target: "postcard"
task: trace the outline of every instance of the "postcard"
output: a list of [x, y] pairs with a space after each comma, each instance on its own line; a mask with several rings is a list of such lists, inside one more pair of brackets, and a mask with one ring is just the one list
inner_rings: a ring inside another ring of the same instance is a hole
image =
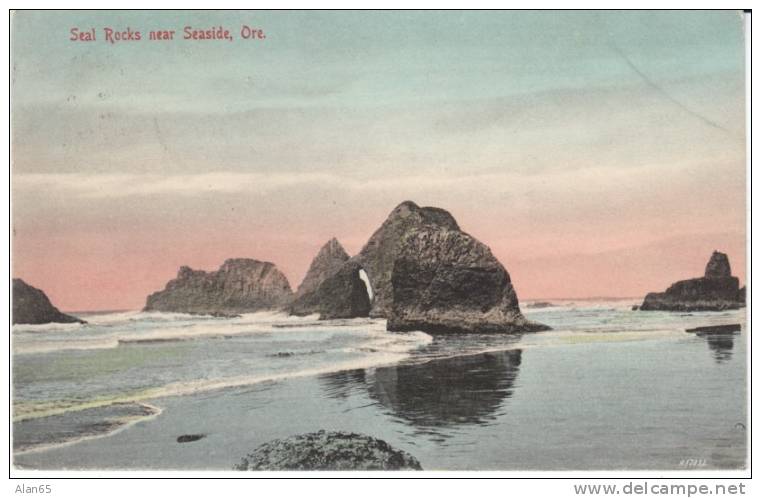
[[749, 469], [747, 212], [746, 95], [746, 29], [743, 11], [286, 10], [282, 11], [21, 11], [11, 12], [11, 287], [12, 468], [21, 471], [224, 471], [247, 476], [268, 471], [589, 471], [743, 471]]

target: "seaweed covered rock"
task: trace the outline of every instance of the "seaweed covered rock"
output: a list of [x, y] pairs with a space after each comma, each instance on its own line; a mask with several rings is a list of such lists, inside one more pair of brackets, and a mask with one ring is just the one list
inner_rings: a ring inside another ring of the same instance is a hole
[[410, 454], [392, 447], [384, 441], [365, 435], [353, 433], [320, 431], [276, 440], [263, 444], [241, 460], [233, 469], [238, 470], [422, 470], [420, 463]]

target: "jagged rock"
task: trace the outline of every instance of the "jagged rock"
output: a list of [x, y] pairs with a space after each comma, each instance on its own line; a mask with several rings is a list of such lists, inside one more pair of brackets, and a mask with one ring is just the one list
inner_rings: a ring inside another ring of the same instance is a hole
[[361, 434], [352, 433], [319, 431], [315, 433], [304, 434], [276, 440], [261, 445], [234, 467], [235, 470], [422, 470], [420, 463], [411, 455], [403, 451], [395, 449], [384, 441]]
[[349, 256], [336, 238], [331, 238], [319, 251], [313, 260], [304, 279], [298, 288], [295, 295], [295, 299], [314, 292], [321, 283], [328, 277], [336, 273], [349, 258]]
[[507, 271], [493, 255], [488, 247], [462, 231], [454, 224], [427, 223], [420, 226], [409, 227], [397, 248], [391, 278], [391, 310], [387, 324], [388, 330], [397, 331], [419, 330], [436, 333], [460, 332], [469, 333], [505, 332], [510, 333], [546, 330], [550, 327], [526, 320], [520, 310], [518, 300]]
[[361, 268], [357, 262], [346, 263], [350, 257], [335, 238], [325, 244], [314, 259], [289, 308], [291, 314], [302, 316], [313, 314], [319, 314], [321, 319], [367, 317], [370, 309], [370, 302], [366, 286], [358, 274]]
[[281, 309], [287, 305], [293, 296], [290, 286], [286, 278], [272, 263], [240, 258], [226, 260], [219, 270], [211, 272], [194, 270], [186, 266], [181, 267], [176, 278], [168, 282], [164, 290], [153, 293], [148, 297], [144, 311], [157, 311], [214, 314], [233, 314], [277, 309]]
[[303, 295], [296, 299], [290, 306], [290, 314], [303, 316], [316, 313], [320, 314], [320, 319], [331, 319], [365, 317], [369, 314], [371, 305], [365, 282], [360, 278], [359, 273], [362, 268], [357, 262], [350, 261], [345, 263], [335, 272], [322, 281], [314, 291]]
[[12, 282], [12, 324], [19, 324], [69, 323], [86, 323], [85, 321], [70, 315], [65, 314], [59, 311], [50, 301], [43, 291], [28, 284], [21, 279], [15, 277]]
[[352, 260], [358, 262], [367, 274], [372, 287], [373, 301], [370, 315], [374, 317], [386, 317], [391, 313], [392, 301], [391, 276], [393, 268], [401, 247], [402, 240], [409, 231], [417, 229], [429, 224], [452, 230], [459, 230], [457, 223], [453, 217], [445, 210], [431, 207], [420, 207], [410, 201], [405, 201], [396, 207], [389, 215], [382, 225], [374, 233], [360, 252]]
[[679, 281], [673, 284], [664, 292], [647, 294], [639, 310], [648, 311], [660, 310], [665, 311], [719, 311], [731, 309], [738, 309], [746, 304], [742, 298], [738, 277], [732, 277], [729, 261], [726, 254], [714, 251], [706, 267], [705, 276], [703, 277]]

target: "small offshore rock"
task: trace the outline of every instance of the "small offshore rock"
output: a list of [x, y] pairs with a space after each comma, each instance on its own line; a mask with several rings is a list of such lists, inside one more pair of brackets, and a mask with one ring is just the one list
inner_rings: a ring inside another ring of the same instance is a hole
[[204, 434], [185, 434], [187, 435], [182, 435], [176, 438], [177, 443], [185, 443], [197, 441], [206, 437], [206, 435]]
[[718, 251], [714, 251], [707, 264], [703, 277], [678, 281], [673, 284], [664, 292], [654, 292], [647, 294], [639, 310], [644, 311], [677, 311], [682, 312], [705, 311], [720, 311], [738, 309], [745, 306], [744, 288], [740, 289], [738, 278], [731, 275], [731, 269], [727, 255]]

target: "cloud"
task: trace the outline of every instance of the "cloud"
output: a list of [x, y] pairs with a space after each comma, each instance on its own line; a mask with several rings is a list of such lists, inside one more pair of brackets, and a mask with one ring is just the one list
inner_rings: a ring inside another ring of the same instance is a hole
[[[194, 196], [208, 194], [266, 194], [287, 190], [312, 191], [333, 189], [360, 194], [391, 192], [396, 194], [435, 191], [455, 194], [470, 193], [495, 196], [505, 199], [535, 194], [548, 198], [555, 196], [582, 195], [586, 192], [607, 193], [615, 197], [624, 193], [640, 196], [658, 190], [667, 190], [673, 193], [674, 186], [685, 184], [685, 174], [695, 175], [703, 171], [715, 172], [716, 163], [711, 160], [663, 164], [656, 163], [617, 169], [605, 165], [553, 172], [538, 176], [510, 169], [474, 174], [441, 170], [435, 174], [424, 172], [401, 175], [375, 175], [365, 172], [350, 174], [328, 171], [271, 173], [227, 171], [182, 174], [136, 173], [39, 173], [17, 174], [13, 177], [14, 194], [30, 194], [37, 192], [50, 192], [87, 199], [159, 196]], [[659, 185], [652, 185], [652, 178], [657, 176], [660, 180]]]

